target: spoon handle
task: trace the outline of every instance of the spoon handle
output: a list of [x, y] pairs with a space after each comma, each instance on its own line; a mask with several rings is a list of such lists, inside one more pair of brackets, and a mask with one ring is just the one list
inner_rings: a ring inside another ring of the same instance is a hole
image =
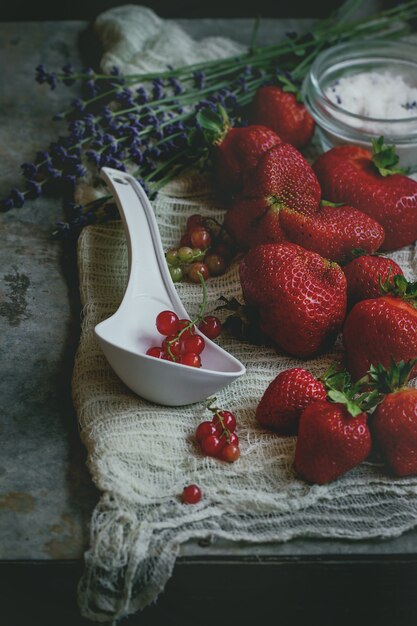
[[171, 302], [175, 310], [185, 316], [186, 312], [179, 298], [169, 273], [155, 216], [151, 205], [144, 190], [134, 177], [126, 173], [110, 168], [105, 167], [101, 169], [101, 177], [106, 181], [114, 196], [124, 225], [128, 247], [129, 269], [129, 282], [123, 300], [141, 296], [148, 296]]

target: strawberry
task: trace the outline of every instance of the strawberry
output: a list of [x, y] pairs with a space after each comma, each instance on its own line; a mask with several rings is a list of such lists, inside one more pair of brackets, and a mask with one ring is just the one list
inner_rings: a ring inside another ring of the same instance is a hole
[[293, 368], [281, 372], [269, 385], [263, 395], [257, 407], [256, 414], [257, 421], [264, 426], [271, 428], [281, 435], [291, 435], [297, 432], [299, 419], [303, 410], [313, 401], [326, 399], [326, 390], [324, 385], [307, 370], [300, 368]]
[[313, 166], [322, 187], [324, 196], [334, 202], [344, 202], [366, 213], [381, 224], [386, 232], [382, 250], [394, 250], [412, 243], [417, 239], [417, 182], [399, 173], [391, 173], [390, 169], [379, 164], [380, 148], [375, 143], [374, 156], [366, 149], [354, 145], [337, 146], [320, 156]]
[[246, 178], [256, 166], [261, 156], [274, 146], [282, 142], [279, 136], [271, 129], [261, 125], [255, 125], [243, 127], [231, 127], [230, 121], [224, 108], [218, 104], [216, 110], [203, 109], [197, 113], [197, 120], [206, 142], [212, 146], [212, 158], [215, 182], [223, 194], [232, 195], [241, 189]]
[[343, 262], [352, 258], [352, 249], [360, 247], [369, 253], [375, 252], [382, 244], [384, 237], [384, 232], [381, 225], [364, 213], [349, 206], [333, 206], [326, 203], [313, 215], [305, 215], [293, 209], [283, 208], [280, 215], [280, 227], [284, 237], [289, 241], [296, 243], [333, 261]]
[[342, 270], [338, 265], [323, 258], [318, 254], [308, 251], [297, 245], [288, 243], [279, 244], [263, 244], [251, 249], [241, 262], [239, 269], [243, 296], [247, 305], [255, 307], [259, 312], [261, 330], [280, 348], [293, 355], [304, 357], [309, 357], [320, 351], [335, 338], [342, 324], [346, 309], [346, 280]]
[[304, 158], [295, 148], [288, 144], [280, 144], [272, 148], [261, 157], [256, 168], [248, 180], [242, 192], [225, 215], [225, 226], [232, 237], [241, 247], [248, 248], [258, 243], [282, 241], [284, 237], [280, 224], [280, 212], [283, 207], [289, 207], [306, 214], [314, 214], [319, 208], [321, 190], [313, 170]]
[[241, 189], [246, 178], [255, 168], [261, 156], [274, 146], [281, 143], [281, 138], [272, 130], [262, 125], [252, 125], [247, 127], [229, 128], [224, 136], [214, 143], [213, 152], [214, 172], [216, 183], [222, 192], [232, 195]]
[[348, 302], [352, 305], [361, 300], [376, 298], [384, 294], [381, 284], [389, 285], [393, 286], [394, 275], [403, 275], [403, 271], [395, 261], [386, 257], [375, 255], [361, 254], [348, 263], [343, 268], [347, 281], [347, 286]]
[[314, 121], [303, 104], [298, 101], [295, 94], [285, 91], [279, 87], [275, 86], [263, 86], [258, 89], [251, 105], [250, 119], [253, 124], [261, 124], [270, 128], [278, 134], [284, 142], [292, 144], [295, 148], [302, 148], [310, 142], [314, 133], [315, 125]]
[[[395, 361], [408, 360], [417, 357], [417, 283], [409, 283], [402, 275], [394, 276], [393, 285], [384, 286], [386, 293], [380, 297], [373, 299], [362, 300], [353, 307], [346, 319], [343, 330], [343, 340], [346, 351], [348, 369], [354, 379], [358, 379], [365, 375], [372, 363], [380, 363], [388, 368], [392, 357]], [[417, 375], [416, 367], [412, 374]]]
[[371, 424], [371, 431], [374, 441], [388, 464], [397, 476], [417, 475], [417, 389], [405, 387], [416, 362], [415, 358], [407, 363], [403, 361], [396, 363], [392, 361], [390, 367], [386, 368], [379, 364], [370, 368], [370, 375], [374, 387], [386, 394], [373, 414]]
[[319, 400], [308, 405], [301, 415], [300, 420], [294, 460], [294, 469], [299, 476], [310, 483], [324, 484], [334, 480], [359, 464], [367, 458], [371, 449], [371, 438], [368, 426], [366, 413], [354, 411], [350, 412], [346, 404]]

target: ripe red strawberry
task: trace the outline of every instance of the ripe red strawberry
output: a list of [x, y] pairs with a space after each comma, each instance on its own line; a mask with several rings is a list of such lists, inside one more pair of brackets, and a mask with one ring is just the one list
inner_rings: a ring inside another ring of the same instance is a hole
[[253, 306], [259, 311], [261, 330], [273, 340], [280, 348], [293, 355], [308, 357], [317, 353], [333, 340], [341, 327], [346, 312], [346, 280], [340, 267], [317, 254], [306, 250], [294, 244], [284, 243], [259, 245], [249, 251], [240, 264], [240, 278], [245, 304]]
[[[403, 276], [394, 276], [394, 286], [388, 287], [387, 294], [374, 299], [362, 300], [354, 306], [346, 319], [343, 331], [343, 340], [346, 351], [347, 367], [352, 376], [356, 380], [364, 376], [372, 364], [380, 363], [386, 367], [390, 364], [391, 359], [407, 361], [417, 356], [417, 283], [408, 283]], [[417, 375], [416, 367], [412, 374]]]
[[219, 103], [214, 111], [208, 107], [197, 112], [197, 122], [207, 144], [212, 146], [212, 155], [215, 182], [223, 194], [232, 195], [239, 191], [247, 177], [256, 166], [261, 156], [271, 148], [282, 142], [281, 138], [271, 129], [261, 125], [255, 125], [239, 128], [231, 127], [227, 112]]
[[360, 413], [353, 416], [344, 404], [320, 400], [309, 405], [301, 414], [294, 460], [294, 469], [299, 476], [310, 483], [324, 484], [334, 480], [364, 461], [370, 452], [371, 448], [371, 440], [366, 413]]
[[376, 388], [387, 394], [378, 406], [372, 416], [371, 431], [374, 441], [381, 451], [388, 464], [396, 475], [401, 476], [417, 475], [417, 389], [405, 387], [411, 371], [415, 363], [415, 359], [407, 363], [402, 362], [396, 363], [392, 362], [388, 369], [379, 364], [371, 368], [370, 375]]
[[352, 305], [361, 300], [376, 298], [384, 294], [381, 288], [381, 284], [393, 285], [394, 275], [403, 275], [403, 271], [397, 263], [391, 259], [381, 256], [364, 254], [354, 259], [347, 264], [343, 268], [347, 281], [347, 286], [348, 302]]
[[280, 225], [280, 210], [284, 207], [292, 208], [304, 214], [313, 214], [318, 210], [321, 196], [321, 190], [313, 170], [304, 158], [295, 148], [288, 144], [281, 144], [274, 147], [262, 156], [239, 197], [225, 215], [225, 226], [232, 237], [242, 248], [248, 248], [258, 243], [282, 241], [284, 237]]
[[384, 232], [381, 225], [364, 213], [349, 206], [332, 206], [324, 205], [313, 215], [305, 215], [293, 209], [283, 208], [280, 214], [280, 226], [284, 236], [288, 240], [315, 252], [328, 259], [339, 262], [343, 262], [352, 258], [352, 249], [361, 248], [370, 253], [375, 252], [382, 244], [384, 237]]
[[269, 385], [263, 395], [257, 407], [256, 418], [259, 423], [274, 430], [282, 435], [291, 435], [296, 434], [301, 413], [313, 401], [326, 399], [326, 390], [324, 385], [307, 370], [300, 368], [293, 368], [281, 372]]
[[214, 144], [213, 152], [214, 174], [216, 183], [222, 192], [232, 195], [241, 190], [247, 177], [257, 165], [261, 156], [274, 146], [281, 143], [281, 139], [273, 130], [260, 125], [252, 125], [246, 127], [228, 128]]
[[381, 249], [388, 250], [394, 250], [414, 242], [417, 238], [417, 182], [408, 177], [401, 174], [381, 175], [374, 164], [371, 152], [357, 146], [346, 145], [333, 148], [319, 157], [313, 167], [321, 184], [324, 196], [334, 202], [344, 202], [366, 213], [381, 224], [385, 231], [385, 239]]
[[314, 121], [303, 104], [297, 101], [296, 96], [292, 93], [287, 92], [276, 86], [263, 86], [258, 89], [251, 105], [250, 119], [253, 124], [262, 124], [272, 129], [281, 137], [284, 142], [289, 143], [297, 148], [301, 148], [309, 143], [314, 133], [315, 125]]

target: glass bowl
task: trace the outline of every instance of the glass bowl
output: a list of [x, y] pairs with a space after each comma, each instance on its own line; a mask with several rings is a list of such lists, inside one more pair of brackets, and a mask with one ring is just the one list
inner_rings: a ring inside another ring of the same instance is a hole
[[[396, 145], [401, 166], [415, 166], [417, 162], [417, 102], [405, 102], [401, 104], [401, 95], [397, 105], [411, 112], [411, 117], [399, 117], [398, 113], [389, 117], [368, 116], [356, 113], [343, 108], [343, 102], [340, 97], [334, 102], [335, 86], [341, 78], [352, 77], [357, 74], [368, 72], [382, 74], [386, 85], [385, 93], [395, 97], [397, 93], [389, 84], [390, 75], [403, 78], [408, 85], [417, 89], [417, 45], [405, 42], [369, 40], [340, 44], [324, 51], [317, 56], [303, 82], [302, 93], [305, 105], [316, 122], [318, 137], [324, 151], [334, 146], [349, 143], [370, 148], [372, 139], [383, 135], [386, 143]], [[376, 91], [370, 81], [356, 95], [359, 99], [372, 97], [381, 98], [381, 91]], [[333, 101], [330, 96], [333, 87]]]

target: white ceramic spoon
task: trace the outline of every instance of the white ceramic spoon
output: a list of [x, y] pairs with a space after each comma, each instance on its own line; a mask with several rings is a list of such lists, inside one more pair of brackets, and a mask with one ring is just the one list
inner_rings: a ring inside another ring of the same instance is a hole
[[120, 307], [112, 316], [95, 326], [95, 334], [110, 365], [125, 384], [141, 397], [159, 404], [177, 406], [193, 403], [207, 398], [245, 373], [245, 368], [239, 361], [205, 336], [206, 346], [202, 354], [202, 368], [196, 368], [152, 357], [145, 354], [149, 347], [160, 344], [163, 338], [156, 329], [155, 321], [159, 312], [168, 309], [174, 311], [181, 318], [190, 318], [178, 296], [168, 270], [156, 220], [150, 203], [142, 187], [131, 175], [109, 168], [102, 168], [101, 176], [106, 181], [116, 200], [124, 225], [128, 244], [129, 262], [129, 281]]

